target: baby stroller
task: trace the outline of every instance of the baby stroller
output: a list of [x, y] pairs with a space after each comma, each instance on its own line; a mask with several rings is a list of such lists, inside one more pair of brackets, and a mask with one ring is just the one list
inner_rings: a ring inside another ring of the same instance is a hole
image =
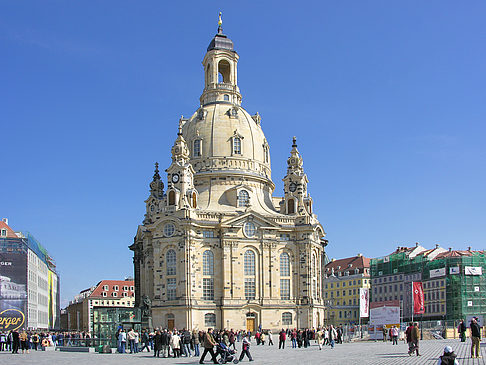
[[236, 351], [232, 349], [230, 349], [222, 342], [218, 344], [217, 345], [217, 349], [216, 356], [220, 354], [220, 358], [218, 359], [218, 363], [221, 364], [225, 364], [232, 361], [236, 365], [239, 361], [236, 356]]

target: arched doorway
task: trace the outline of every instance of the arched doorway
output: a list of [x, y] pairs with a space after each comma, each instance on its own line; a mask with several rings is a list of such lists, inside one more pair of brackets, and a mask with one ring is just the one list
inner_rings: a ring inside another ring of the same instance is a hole
[[174, 329], [175, 325], [175, 316], [171, 313], [167, 314], [166, 313], [166, 317], [167, 329], [172, 331]]
[[256, 327], [256, 313], [248, 312], [246, 315], [246, 330], [253, 333], [255, 331]]

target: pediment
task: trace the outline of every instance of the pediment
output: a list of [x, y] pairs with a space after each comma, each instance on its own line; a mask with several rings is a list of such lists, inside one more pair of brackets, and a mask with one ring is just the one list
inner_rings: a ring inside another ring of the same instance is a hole
[[280, 229], [281, 227], [280, 225], [265, 217], [257, 213], [253, 212], [248, 212], [239, 216], [230, 218], [230, 219], [221, 222], [221, 227], [233, 227], [242, 226], [246, 222], [251, 221], [260, 227], [267, 229]]

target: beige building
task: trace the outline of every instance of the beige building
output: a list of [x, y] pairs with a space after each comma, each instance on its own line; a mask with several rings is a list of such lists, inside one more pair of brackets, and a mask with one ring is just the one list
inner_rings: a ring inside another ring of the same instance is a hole
[[204, 329], [208, 327], [244, 329], [295, 327], [316, 327], [324, 322], [324, 303], [322, 285], [326, 241], [324, 230], [313, 211], [313, 203], [307, 189], [308, 179], [294, 138], [287, 164], [287, 173], [284, 179], [284, 197], [273, 197], [275, 186], [271, 178], [270, 148], [263, 132], [261, 118], [258, 113], [251, 115], [241, 106], [242, 98], [237, 82], [237, 65], [239, 57], [233, 48], [233, 42], [222, 32], [221, 23], [218, 32], [211, 41], [203, 61], [205, 81], [199, 107], [191, 118], [180, 118], [178, 135], [172, 148], [172, 163], [166, 170], [168, 182], [166, 192], [157, 165], [146, 204], [145, 220], [139, 227], [131, 249], [134, 253], [136, 306], [141, 306], [145, 296], [151, 300], [153, 327], [183, 327]]

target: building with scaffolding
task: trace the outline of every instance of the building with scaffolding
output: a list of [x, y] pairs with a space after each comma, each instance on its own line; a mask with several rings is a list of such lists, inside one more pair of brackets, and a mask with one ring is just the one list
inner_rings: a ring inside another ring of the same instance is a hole
[[425, 312], [421, 318], [425, 320], [458, 320], [469, 316], [486, 314], [486, 281], [482, 274], [486, 267], [486, 257], [484, 251], [456, 251], [451, 249], [447, 250], [438, 246], [432, 249], [427, 249], [417, 244], [413, 247], [399, 247], [392, 254], [371, 260], [370, 266], [371, 274], [371, 302], [379, 302], [395, 300], [400, 300], [402, 322], [412, 320], [412, 282], [423, 282]]
[[[8, 318], [16, 318], [17, 328], [42, 329], [59, 329], [60, 307], [59, 276], [57, 272], [55, 262], [44, 247], [28, 232], [16, 232], [8, 225], [8, 221], [5, 217], [0, 223], [0, 308], [2, 323], [9, 323]], [[14, 328], [0, 328], [5, 330], [9, 330]]]

